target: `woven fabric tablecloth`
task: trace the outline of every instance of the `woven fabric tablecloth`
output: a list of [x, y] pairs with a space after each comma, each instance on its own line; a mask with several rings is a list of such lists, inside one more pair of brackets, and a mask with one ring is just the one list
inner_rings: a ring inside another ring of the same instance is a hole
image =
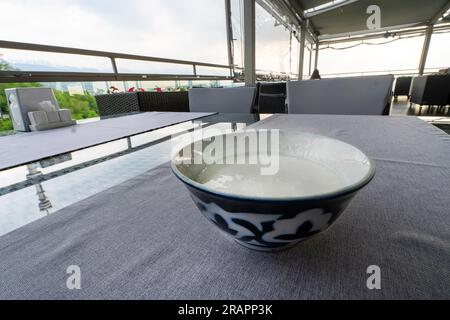
[[[276, 128], [291, 132], [313, 132], [337, 138], [359, 147], [376, 161], [377, 173], [373, 181], [356, 196], [348, 208], [329, 230], [289, 250], [276, 253], [262, 253], [243, 248], [210, 224], [195, 207], [186, 189], [172, 174], [167, 164], [21, 228], [0, 238], [0, 298], [43, 299], [113, 299], [410, 299], [450, 299], [450, 137], [438, 129], [418, 119], [410, 117], [391, 117], [278, 115], [258, 123], [253, 127]], [[369, 290], [366, 285], [367, 269], [371, 264], [381, 267], [381, 290]], [[66, 268], [77, 264], [81, 269], [81, 290], [68, 290]]]

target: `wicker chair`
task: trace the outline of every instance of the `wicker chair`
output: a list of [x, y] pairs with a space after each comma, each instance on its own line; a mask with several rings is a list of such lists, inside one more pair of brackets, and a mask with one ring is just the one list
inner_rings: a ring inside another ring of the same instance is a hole
[[138, 97], [136, 93], [115, 93], [113, 94], [98, 95], [94, 98], [96, 98], [98, 109], [101, 117], [106, 117], [115, 115], [131, 113], [135, 113], [140, 111]]
[[138, 96], [140, 111], [146, 112], [155, 111], [182, 112], [189, 112], [189, 101], [188, 92], [187, 91], [183, 92], [139, 92]]

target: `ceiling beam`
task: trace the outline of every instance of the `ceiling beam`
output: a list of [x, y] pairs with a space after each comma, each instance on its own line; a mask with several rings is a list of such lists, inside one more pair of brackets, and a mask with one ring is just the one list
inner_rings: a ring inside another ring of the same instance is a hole
[[[256, 0], [259, 5], [263, 7], [267, 11], [273, 12], [278, 16], [283, 16], [287, 17], [291, 24], [295, 25], [298, 28], [306, 28], [307, 31], [306, 36], [309, 42], [314, 43], [317, 39], [315, 32], [311, 30], [311, 26], [309, 25], [307, 20], [305, 20], [297, 13], [296, 9], [292, 7], [288, 1], [284, 0]], [[297, 31], [295, 36], [298, 41], [301, 41], [300, 36]]]
[[[375, 30], [363, 30], [359, 31], [336, 34], [324, 35], [319, 35], [318, 39], [320, 43], [336, 40], [342, 43], [342, 39], [338, 38], [346, 38], [347, 41], [354, 40], [349, 38], [357, 36], [362, 36], [390, 32], [388, 31], [416, 27], [426, 27], [438, 23], [440, 18], [450, 9], [450, 0], [448, 0], [438, 11], [431, 19], [425, 21], [401, 25], [387, 27]], [[305, 14], [305, 18], [310, 17], [318, 15], [356, 2], [360, 0], [347, 0], [342, 2], [331, 5], [322, 9]]]
[[360, 1], [358, 0], [345, 0], [345, 1], [334, 3], [330, 4], [330, 5], [320, 9], [304, 13], [304, 17], [308, 19], [309, 18], [322, 14], [327, 12], [332, 11], [337, 9], [351, 4]]
[[347, 40], [352, 40], [348, 38], [350, 38], [356, 36], [362, 36], [374, 34], [383, 34], [390, 31], [395, 30], [399, 30], [403, 29], [417, 27], [426, 26], [429, 24], [425, 22], [419, 22], [417, 23], [413, 23], [401, 25], [387, 27], [374, 30], [363, 30], [359, 31], [342, 33], [338, 34], [327, 35], [319, 36], [319, 40], [321, 43], [325, 41], [329, 41], [340, 38], [347, 38]]
[[430, 23], [432, 25], [436, 24], [439, 20], [450, 8], [450, 1], [446, 1], [448, 2], [441, 8], [439, 10], [431, 20]]
[[[289, 21], [285, 21], [286, 19], [281, 16], [282, 15], [266, 1], [264, 0], [256, 0], [257, 3], [264, 9], [273, 16], [273, 18], [290, 31], [293, 32], [295, 31], [295, 38], [299, 41], [300, 41], [300, 37], [297, 33], [297, 28], [292, 25], [289, 24]], [[296, 23], [293, 25], [297, 25]]]
[[[423, 27], [399, 30], [395, 30], [391, 32], [387, 32], [375, 34], [366, 35], [357, 37], [349, 38], [348, 37], [344, 38], [334, 39], [322, 41], [321, 40], [320, 45], [329, 45], [354, 41], [358, 41], [375, 39], [386, 38], [386, 36], [397, 36], [406, 35], [421, 34], [423, 35], [426, 31], [427, 26], [421, 26]], [[441, 31], [450, 31], [450, 25], [436, 25], [434, 28], [434, 32]]]
[[297, 1], [288, 0], [284, 0], [284, 3], [285, 1], [287, 7], [288, 7], [301, 18], [300, 19], [301, 23], [306, 26], [313, 39], [311, 40], [314, 40], [310, 42], [317, 42], [319, 33], [317, 29], [313, 23], [305, 17], [304, 12], [305, 11], [301, 4]]

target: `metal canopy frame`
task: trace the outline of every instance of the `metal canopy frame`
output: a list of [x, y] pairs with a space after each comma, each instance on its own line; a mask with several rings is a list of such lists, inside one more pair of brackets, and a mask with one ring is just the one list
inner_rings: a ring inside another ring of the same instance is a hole
[[[306, 10], [301, 6], [301, 2], [297, 0], [266, 0], [275, 5], [274, 8], [280, 10], [280, 14], [288, 16], [293, 15], [299, 19], [291, 19], [291, 23], [296, 23], [301, 28], [305, 30], [312, 39], [308, 39], [312, 45], [315, 44], [315, 59], [314, 66], [316, 70], [318, 65], [320, 45], [328, 45], [338, 43], [382, 38], [407, 34], [424, 34], [425, 36], [421, 57], [418, 68], [419, 74], [423, 74], [425, 67], [429, 48], [433, 32], [437, 30], [450, 30], [450, 24], [446, 23], [450, 15], [447, 15], [443, 20], [445, 14], [450, 10], [450, 1], [447, 1], [434, 15], [431, 19], [408, 24], [391, 26], [374, 30], [367, 30], [328, 35], [320, 35], [310, 18], [335, 10], [339, 9], [357, 2], [361, 0], [354, 0], [330, 1], [321, 5], [315, 9], [313, 8]], [[299, 55], [300, 66], [299, 67], [299, 79], [302, 79], [303, 73], [304, 52], [306, 37], [300, 37], [301, 49]], [[284, 6], [278, 4], [282, 2]]]
[[225, 14], [227, 41], [228, 59], [228, 63], [230, 67], [230, 76], [234, 76], [234, 65], [235, 67], [234, 58], [234, 43], [233, 36], [232, 17], [231, 4], [231, 0], [225, 0]]
[[353, 3], [358, 1], [360, 0], [344, 0], [346, 1], [338, 2], [333, 2], [329, 5], [323, 8], [316, 10], [308, 12], [304, 12], [306, 13], [304, 15], [306, 19], [308, 19], [314, 16], [322, 14], [326, 12], [331, 11], [336, 9], [341, 8], [345, 6]]
[[[244, 78], [246, 85], [251, 86], [256, 83], [255, 42], [255, 3], [259, 4], [267, 11], [281, 24], [291, 32], [300, 43], [299, 64], [299, 79], [303, 79], [305, 49], [309, 48], [311, 57], [314, 50], [314, 70], [318, 67], [320, 46], [338, 43], [411, 34], [424, 34], [425, 38], [418, 69], [420, 74], [424, 72], [429, 46], [433, 32], [443, 30], [450, 30], [449, 15], [442, 19], [443, 15], [450, 10], [450, 1], [446, 2], [430, 20], [404, 25], [400, 25], [374, 30], [368, 30], [321, 36], [311, 19], [320, 15], [355, 3], [362, 0], [353, 0], [331, 1], [327, 3], [319, 1], [320, 7], [306, 9], [302, 7], [302, 2], [298, 0], [242, 0], [244, 4], [244, 68], [236, 66], [234, 60], [234, 45], [231, 15], [231, 0], [225, 0], [225, 7], [228, 65], [182, 60], [91, 50], [5, 41], [0, 41], [0, 48], [44, 52], [101, 57], [111, 59], [112, 73], [73, 72], [0, 71], [0, 82], [45, 82], [96, 81], [140, 81], [163, 80], [228, 80], [241, 81], [241, 72], [244, 71]], [[184, 65], [191, 65], [193, 74], [145, 74], [121, 73], [117, 66], [117, 59], [122, 59]], [[197, 72], [197, 67], [208, 67], [229, 70], [229, 76], [218, 76], [202, 75]]]
[[442, 7], [435, 15], [431, 20], [429, 23], [425, 36], [422, 52], [419, 64], [419, 75], [423, 75], [426, 63], [430, 45], [431, 39], [434, 29], [435, 25], [439, 20], [450, 8], [450, 1], [448, 1], [447, 4]]

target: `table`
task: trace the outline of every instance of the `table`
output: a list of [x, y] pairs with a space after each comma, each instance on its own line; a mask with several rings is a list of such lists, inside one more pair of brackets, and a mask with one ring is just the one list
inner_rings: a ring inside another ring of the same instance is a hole
[[[254, 128], [276, 128], [295, 134], [311, 132], [337, 138], [357, 146], [375, 160], [377, 173], [373, 181], [357, 195], [348, 208], [330, 229], [290, 250], [274, 253], [261, 253], [241, 247], [210, 224], [197, 210], [184, 186], [170, 172], [166, 142], [156, 143], [135, 151], [57, 176], [43, 182], [42, 189], [51, 188], [53, 184], [81, 179], [85, 190], [102, 183], [97, 175], [91, 184], [81, 178], [83, 171], [102, 167], [106, 180], [114, 180], [87, 197], [62, 204], [60, 209], [40, 219], [24, 225], [0, 237], [0, 298], [43, 299], [450, 299], [450, 135], [414, 117], [342, 116], [310, 115], [275, 115], [260, 121], [258, 116], [228, 115], [226, 122], [221, 122], [221, 114], [201, 119], [196, 125], [224, 128], [242, 128], [249, 125]], [[81, 273], [81, 290], [69, 290], [66, 285], [68, 266], [79, 266]], [[367, 289], [368, 268], [375, 265], [381, 269], [381, 290]], [[146, 162], [138, 169], [134, 166], [149, 157], [157, 160]], [[3, 195], [0, 199], [10, 196], [13, 192]], [[116, 179], [118, 169], [122, 178]], [[77, 199], [78, 188], [72, 196]]]
[[16, 166], [25, 164], [45, 158], [48, 158], [110, 142], [140, 134], [187, 121], [211, 115], [214, 113], [194, 113], [172, 112], [144, 112], [136, 114], [113, 118], [50, 130], [28, 133], [17, 134], [3, 137], [0, 141], [0, 170], [8, 169]]

